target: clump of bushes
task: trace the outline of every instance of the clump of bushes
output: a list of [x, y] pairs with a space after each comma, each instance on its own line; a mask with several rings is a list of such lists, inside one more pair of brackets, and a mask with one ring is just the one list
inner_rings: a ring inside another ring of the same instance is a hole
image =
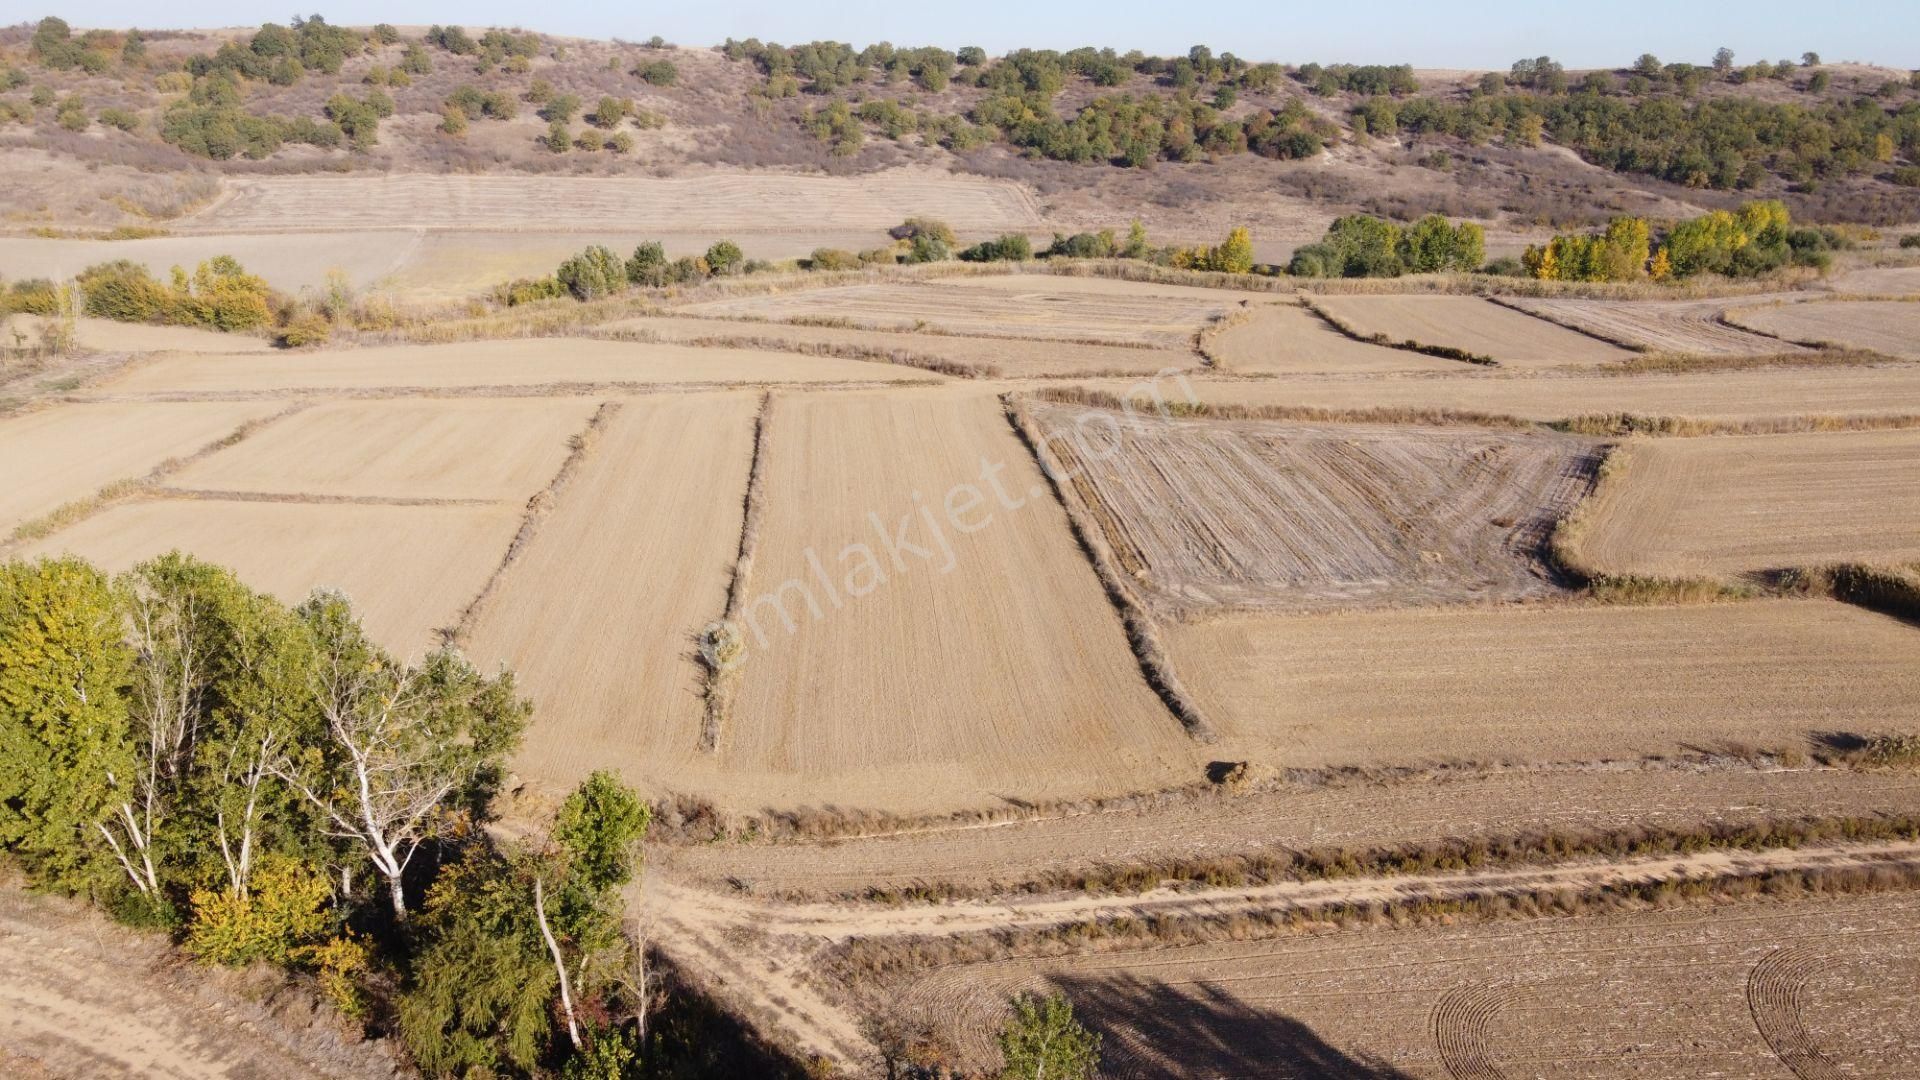
[[157, 281], [144, 266], [124, 259], [89, 267], [75, 279], [84, 299], [84, 312], [90, 316], [128, 322], [204, 327], [224, 331], [249, 330], [269, 325], [272, 321], [271, 294], [264, 280], [249, 273], [231, 256], [219, 256], [200, 264], [190, 277], [181, 267], [174, 267], [170, 282]]
[[958, 256], [962, 261], [977, 262], [1026, 262], [1034, 258], [1030, 240], [1022, 233], [1009, 233], [991, 240], [984, 241], [961, 251]]
[[1618, 217], [1600, 234], [1555, 236], [1546, 246], [1528, 248], [1522, 261], [1528, 274], [1542, 280], [1595, 281], [1670, 280], [1711, 273], [1732, 277], [1752, 277], [1789, 265], [1824, 269], [1831, 262], [1831, 252], [1852, 246], [1852, 239], [1837, 229], [1794, 229], [1786, 206], [1775, 199], [1745, 203], [1736, 211], [1715, 211], [1674, 224], [1655, 247], [1648, 222], [1641, 218]]
[[654, 240], [638, 245], [631, 256], [624, 260], [604, 245], [593, 245], [564, 261], [550, 279], [519, 279], [493, 288], [495, 302], [511, 307], [568, 296], [585, 302], [615, 295], [633, 287], [657, 287], [696, 283], [716, 277], [759, 272], [770, 268], [768, 263], [747, 259], [737, 243], [725, 239], [714, 242], [703, 255], [669, 258], [662, 244]]
[[1405, 228], [1372, 215], [1356, 214], [1334, 220], [1322, 241], [1296, 250], [1287, 270], [1293, 276], [1323, 278], [1396, 277], [1406, 273], [1469, 272], [1478, 268], [1484, 257], [1484, 229], [1472, 222], [1453, 223], [1439, 214], [1429, 214]]

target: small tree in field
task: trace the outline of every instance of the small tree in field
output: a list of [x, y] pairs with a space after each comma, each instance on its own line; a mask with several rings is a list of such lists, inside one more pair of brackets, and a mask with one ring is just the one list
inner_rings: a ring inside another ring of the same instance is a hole
[[1058, 994], [1036, 999], [1023, 994], [1012, 1000], [1013, 1014], [997, 1035], [1005, 1063], [999, 1075], [1004, 1080], [1087, 1080], [1093, 1076], [1100, 1062], [1100, 1036], [1088, 1030], [1074, 1018], [1072, 1007], [1066, 996]]

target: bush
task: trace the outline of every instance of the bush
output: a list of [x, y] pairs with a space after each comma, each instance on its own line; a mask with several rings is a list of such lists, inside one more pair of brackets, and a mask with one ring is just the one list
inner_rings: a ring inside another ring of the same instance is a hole
[[744, 262], [744, 253], [738, 245], [729, 240], [720, 240], [710, 246], [705, 255], [705, 260], [712, 274], [718, 276], [731, 274], [739, 270]]
[[656, 241], [643, 243], [637, 246], [633, 254], [624, 264], [624, 274], [629, 283], [646, 287], [659, 287], [667, 284], [670, 265], [662, 244]]
[[276, 344], [286, 348], [298, 348], [323, 344], [329, 340], [332, 330], [332, 324], [325, 316], [317, 312], [303, 312], [288, 320], [275, 336]]
[[1912, 188], [1920, 188], [1920, 166], [1904, 166], [1893, 170], [1890, 176], [1891, 182], [1900, 186]]
[[678, 78], [677, 67], [671, 62], [663, 59], [648, 62], [640, 65], [634, 69], [633, 74], [650, 85], [664, 88], [676, 85]]
[[960, 252], [958, 257], [963, 261], [976, 262], [993, 262], [997, 261], [1024, 262], [1032, 259], [1033, 254], [1030, 242], [1024, 234], [1009, 233], [994, 239], [982, 242]]
[[1043, 254], [1048, 258], [1107, 258], [1116, 254], [1114, 237], [1108, 230], [1098, 233], [1079, 233], [1068, 236], [1056, 233], [1050, 246]]
[[1101, 1038], [1076, 1020], [1070, 1003], [1063, 994], [1036, 999], [1023, 994], [1012, 1000], [1013, 1013], [997, 1036], [1005, 1063], [1000, 1075], [1005, 1080], [1090, 1080], [1099, 1067]]
[[562, 263], [555, 275], [560, 284], [578, 300], [588, 301], [623, 291], [627, 287], [628, 279], [622, 263], [612, 251], [604, 246], [594, 245]]
[[889, 230], [889, 235], [896, 240], [912, 240], [922, 235], [926, 235], [938, 240], [949, 248], [957, 243], [955, 235], [949, 225], [939, 219], [912, 217]]
[[553, 154], [565, 154], [572, 145], [572, 137], [566, 123], [560, 120], [555, 120], [550, 124], [547, 135], [539, 141]]
[[[1537, 279], [1589, 282], [1623, 282], [1641, 279], [1649, 275], [1650, 227], [1644, 218], [1616, 217], [1600, 234], [1555, 236], [1545, 247], [1528, 247], [1521, 261], [1529, 274]], [[1663, 263], [1662, 278], [1668, 269]]]
[[289, 857], [265, 860], [249, 875], [250, 889], [243, 897], [226, 890], [196, 889], [191, 896], [192, 915], [186, 943], [188, 951], [203, 961], [236, 966], [262, 960], [281, 965], [287, 964], [297, 949], [320, 936], [326, 925], [325, 906], [331, 895], [328, 881]]
[[910, 264], [919, 264], [943, 261], [950, 257], [951, 249], [948, 241], [933, 233], [917, 233], [908, 242], [908, 247], [901, 261]]
[[101, 123], [125, 132], [132, 132], [137, 131], [141, 123], [140, 117], [136, 114], [119, 108], [105, 108], [99, 113], [98, 118]]
[[[840, 249], [816, 248], [806, 261], [806, 269], [833, 271], [858, 269], [862, 264], [860, 257], [853, 253]], [[1920, 241], [1920, 235], [1912, 238]]]
[[119, 321], [199, 326], [230, 331], [266, 326], [271, 320], [268, 288], [260, 278], [248, 274], [232, 257], [220, 256], [201, 264], [190, 278], [181, 268], [174, 268], [172, 285], [155, 280], [143, 266], [124, 259], [89, 267], [75, 279], [85, 298], [84, 305], [87, 315]]
[[1907, 249], [1920, 248], [1920, 233], [1903, 235], [1898, 242], [1898, 246], [1903, 249]]

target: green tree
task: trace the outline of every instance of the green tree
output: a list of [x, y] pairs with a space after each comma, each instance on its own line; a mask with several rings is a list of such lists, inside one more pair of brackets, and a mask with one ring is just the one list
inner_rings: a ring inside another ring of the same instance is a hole
[[556, 119], [550, 123], [547, 135], [540, 141], [551, 152], [555, 154], [565, 154], [572, 145], [572, 137], [566, 123]]
[[710, 271], [713, 275], [720, 276], [735, 273], [741, 268], [745, 260], [743, 250], [735, 243], [724, 239], [716, 242], [708, 248], [705, 257]]
[[624, 264], [624, 272], [627, 281], [633, 284], [648, 287], [659, 287], [667, 284], [670, 262], [661, 243], [655, 241], [638, 244], [633, 254]]
[[1100, 1060], [1100, 1035], [1089, 1031], [1075, 1019], [1070, 1001], [1063, 995], [1056, 994], [1037, 999], [1024, 994], [1012, 999], [1013, 1013], [997, 1036], [1004, 1060], [1000, 1075], [1003, 1080], [1087, 1080], [1095, 1074]]

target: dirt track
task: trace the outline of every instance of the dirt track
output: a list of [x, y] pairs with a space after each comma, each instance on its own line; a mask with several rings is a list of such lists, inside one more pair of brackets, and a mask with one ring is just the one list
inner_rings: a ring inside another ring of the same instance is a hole
[[[181, 962], [161, 937], [129, 931], [71, 901], [27, 894], [11, 879], [0, 887], [0, 1074], [84, 1080], [118, 1077], [255, 1080], [310, 1080], [398, 1076], [396, 1065], [376, 1046], [351, 1042], [301, 996], [278, 989], [278, 976], [192, 968]], [[37, 1071], [14, 1072], [16, 1060]]]

